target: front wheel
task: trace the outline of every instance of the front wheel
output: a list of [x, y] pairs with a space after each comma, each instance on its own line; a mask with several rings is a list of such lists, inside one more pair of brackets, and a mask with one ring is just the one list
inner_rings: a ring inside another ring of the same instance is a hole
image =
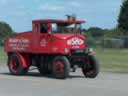
[[85, 77], [90, 78], [94, 78], [98, 75], [99, 71], [99, 63], [97, 59], [96, 60], [95, 56], [88, 56], [86, 60], [86, 66], [82, 67], [82, 71]]
[[56, 78], [62, 79], [66, 79], [69, 75], [70, 69], [70, 64], [68, 59], [64, 56], [58, 56], [54, 58], [53, 63], [53, 74], [54, 74]]

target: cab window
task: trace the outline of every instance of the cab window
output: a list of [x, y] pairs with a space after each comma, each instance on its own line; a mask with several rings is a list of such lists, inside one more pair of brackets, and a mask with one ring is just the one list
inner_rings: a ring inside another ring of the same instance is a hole
[[47, 33], [48, 29], [48, 25], [46, 24], [42, 24], [41, 22], [40, 27], [40, 32], [43, 33]]
[[80, 24], [76, 24], [76, 29], [78, 34], [82, 34], [82, 25]]

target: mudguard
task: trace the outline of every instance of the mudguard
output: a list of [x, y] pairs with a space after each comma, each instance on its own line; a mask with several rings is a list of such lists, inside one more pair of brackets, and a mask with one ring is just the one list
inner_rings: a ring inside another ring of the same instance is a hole
[[30, 63], [29, 56], [18, 53], [16, 54], [19, 56], [22, 63], [22, 65], [24, 68], [28, 68], [30, 65]]

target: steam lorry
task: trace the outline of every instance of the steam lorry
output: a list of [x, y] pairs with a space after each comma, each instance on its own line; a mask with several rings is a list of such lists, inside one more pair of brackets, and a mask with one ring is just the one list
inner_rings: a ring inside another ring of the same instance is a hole
[[95, 57], [95, 53], [92, 49], [87, 47], [85, 36], [82, 33], [82, 29], [81, 25], [86, 21], [81, 20], [77, 20], [73, 17], [69, 15], [68, 20], [33, 20], [32, 23], [32, 31], [25, 32], [17, 34], [5, 40], [5, 44], [4, 48], [8, 56], [8, 61], [7, 63], [10, 73], [14, 75], [25, 75], [28, 71], [31, 66], [36, 66], [41, 75], [52, 74], [57, 78], [62, 79], [68, 78], [71, 71], [75, 72], [78, 67], [81, 68], [82, 71], [85, 77], [90, 78], [94, 78], [98, 75], [99, 71], [99, 64], [96, 58]]

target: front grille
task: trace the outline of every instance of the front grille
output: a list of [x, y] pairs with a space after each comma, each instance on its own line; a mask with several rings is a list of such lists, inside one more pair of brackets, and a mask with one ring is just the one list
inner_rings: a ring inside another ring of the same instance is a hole
[[73, 53], [71, 54], [84, 54], [85, 52], [85, 50], [81, 49], [78, 49], [70, 51]]
[[77, 51], [73, 52], [71, 56], [69, 56], [69, 60], [70, 60], [72, 66], [77, 65], [80, 67], [84, 64], [86, 56], [85, 55], [83, 52], [77, 52], [79, 51], [75, 52]]
[[71, 53], [70, 59], [74, 59], [76, 60], [80, 59], [78, 60], [85, 58], [85, 50], [78, 49], [76, 50], [72, 50], [72, 55]]

